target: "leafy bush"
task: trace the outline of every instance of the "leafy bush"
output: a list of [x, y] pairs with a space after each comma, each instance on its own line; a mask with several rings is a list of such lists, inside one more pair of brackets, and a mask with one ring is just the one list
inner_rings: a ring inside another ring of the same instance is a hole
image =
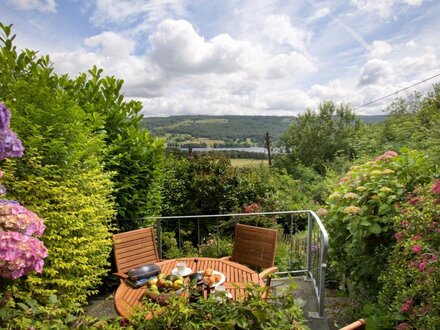
[[[247, 289], [248, 297], [241, 301], [220, 302], [212, 295], [207, 299], [200, 299], [195, 302], [188, 303], [186, 299], [179, 296], [173, 297], [165, 307], [150, 301], [145, 301], [145, 309], [141, 310], [125, 322], [127, 329], [218, 329], [301, 329], [308, 329], [300, 307], [295, 302], [295, 300], [289, 289], [276, 298], [262, 299], [263, 288], [250, 285]], [[150, 319], [145, 319], [145, 310], [151, 310], [155, 311]]]
[[[66, 76], [60, 77], [53, 73], [49, 59], [45, 57], [37, 58], [36, 53], [28, 50], [18, 53], [10, 35], [10, 28], [0, 24], [1, 43], [0, 62], [0, 96], [10, 108], [14, 119], [12, 124], [22, 141], [26, 151], [22, 160], [8, 160], [2, 165], [5, 170], [4, 181], [9, 195], [45, 219], [46, 231], [42, 239], [49, 252], [42, 275], [30, 274], [24, 279], [19, 279], [12, 284], [12, 298], [17, 302], [35, 300], [45, 309], [58, 308], [48, 314], [55, 315], [62, 315], [78, 309], [78, 304], [86, 301], [87, 296], [93, 293], [107, 272], [108, 258], [111, 249], [110, 230], [115, 206], [111, 195], [113, 191], [110, 173], [105, 173], [102, 164], [105, 150], [104, 135], [96, 132], [96, 122], [92, 122], [89, 115], [81, 109], [63, 87], [68, 81]], [[50, 300], [54, 295], [59, 297], [60, 304], [51, 304]]]
[[428, 188], [421, 188], [409, 195], [409, 200], [399, 208], [400, 213], [394, 218], [394, 237], [397, 242], [389, 258], [389, 268], [380, 276], [380, 283], [384, 286], [379, 296], [377, 305], [366, 308], [370, 315], [368, 323], [372, 328], [381, 329], [395, 328], [400, 330], [409, 329], [435, 329], [440, 323], [440, 262], [439, 258], [440, 250], [440, 179]]
[[200, 255], [204, 257], [208, 257], [217, 258], [225, 256], [229, 256], [232, 255], [232, 251], [233, 245], [232, 238], [226, 238], [214, 236], [210, 236], [200, 247]]
[[112, 180], [115, 186], [114, 195], [117, 211], [116, 224], [120, 232], [145, 227], [142, 217], [160, 214], [160, 183], [164, 149], [162, 140], [150, 135], [148, 131], [142, 128], [141, 122], [144, 117], [141, 113], [142, 107], [141, 101], [125, 100], [121, 92], [123, 81], [114, 77], [102, 77], [103, 70], [94, 66], [87, 74], [83, 73], [65, 87], [78, 105], [88, 114], [89, 118], [96, 127], [96, 131], [105, 131], [106, 152], [105, 157], [105, 170], [114, 173]]
[[395, 242], [392, 238], [394, 233], [393, 226], [393, 217], [397, 214], [399, 205], [405, 200], [408, 193], [412, 191], [416, 185], [425, 183], [429, 181], [434, 170], [434, 166], [421, 153], [403, 149], [401, 155], [390, 151], [379, 157], [362, 165], [354, 166], [342, 179], [328, 200], [329, 212], [325, 220], [325, 225], [329, 232], [330, 240], [330, 252], [331, 266], [339, 272], [340, 279], [347, 279], [346, 284], [354, 287], [359, 293], [376, 295], [380, 287], [377, 280], [380, 273], [376, 265], [386, 265], [388, 255]]

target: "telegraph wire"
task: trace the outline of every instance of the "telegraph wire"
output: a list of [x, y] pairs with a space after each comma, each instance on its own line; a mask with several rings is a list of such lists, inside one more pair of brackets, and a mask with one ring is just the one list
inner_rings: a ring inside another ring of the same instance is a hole
[[413, 87], [419, 85], [436, 77], [440, 76], [440, 73], [430, 77], [411, 85], [406, 87], [387, 95], [371, 101], [358, 106], [353, 108], [353, 110], [357, 110], [358, 109], [369, 105], [377, 102], [384, 99], [397, 94], [400, 92], [404, 91]]

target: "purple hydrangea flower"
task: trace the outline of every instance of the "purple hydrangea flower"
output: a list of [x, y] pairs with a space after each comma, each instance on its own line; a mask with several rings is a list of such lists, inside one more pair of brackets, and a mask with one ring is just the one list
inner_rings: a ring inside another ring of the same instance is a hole
[[11, 116], [9, 111], [5, 105], [1, 103], [0, 104], [0, 130], [7, 128], [9, 128], [10, 122], [10, 118]]
[[7, 158], [14, 157], [22, 158], [23, 153], [23, 147], [21, 142], [13, 131], [8, 128], [0, 129], [0, 160]]
[[18, 138], [16, 134], [9, 128], [11, 115], [9, 111], [5, 105], [0, 102], [0, 160], [11, 157], [22, 157], [23, 153], [23, 147], [21, 142]]

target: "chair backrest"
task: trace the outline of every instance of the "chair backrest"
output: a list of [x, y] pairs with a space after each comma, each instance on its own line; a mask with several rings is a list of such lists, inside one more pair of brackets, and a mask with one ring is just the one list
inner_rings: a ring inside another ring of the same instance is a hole
[[274, 266], [277, 240], [277, 230], [240, 224], [236, 224], [232, 258], [233, 261], [247, 265], [264, 268], [268, 268]]
[[113, 243], [117, 272], [121, 273], [125, 273], [134, 268], [151, 263], [155, 263], [159, 261], [159, 256], [157, 250], [156, 242], [153, 228], [149, 227], [113, 235]]

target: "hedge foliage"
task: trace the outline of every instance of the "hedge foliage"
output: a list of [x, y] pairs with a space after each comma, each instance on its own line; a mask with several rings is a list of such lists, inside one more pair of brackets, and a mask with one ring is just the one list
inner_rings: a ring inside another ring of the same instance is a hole
[[[101, 77], [102, 71], [92, 67], [88, 74], [81, 74], [75, 79], [54, 73], [49, 57], [41, 56], [30, 50], [18, 51], [13, 42], [15, 36], [11, 34], [11, 26], [0, 25], [0, 100], [6, 104], [12, 113], [12, 128], [22, 141], [25, 150], [23, 159], [3, 162], [2, 169], [5, 173], [3, 182], [8, 190], [8, 198], [17, 200], [31, 210], [37, 213], [45, 220], [46, 230], [43, 240], [49, 251], [42, 276], [31, 274], [27, 278], [16, 281], [3, 293], [19, 302], [34, 300], [44, 308], [54, 309], [49, 315], [65, 315], [77, 309], [97, 288], [109, 270], [112, 231], [139, 227], [143, 224], [136, 221], [140, 216], [157, 212], [160, 208], [159, 188], [161, 159], [163, 150], [162, 142], [149, 135], [147, 131], [138, 129], [142, 118], [140, 102], [126, 101], [121, 93], [122, 81], [111, 77]], [[52, 304], [53, 297], [57, 297], [58, 304]]]

